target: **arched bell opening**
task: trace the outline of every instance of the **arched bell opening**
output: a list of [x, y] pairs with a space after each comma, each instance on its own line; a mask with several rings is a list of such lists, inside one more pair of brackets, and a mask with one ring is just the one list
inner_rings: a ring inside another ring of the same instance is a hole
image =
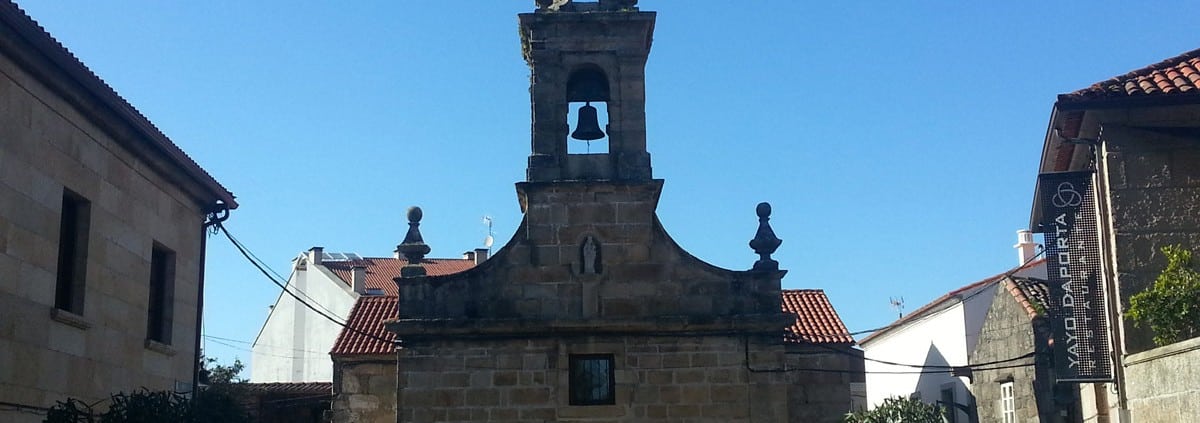
[[596, 65], [585, 65], [573, 71], [569, 76], [566, 90], [568, 111], [567, 120], [569, 127], [567, 145], [567, 154], [608, 154], [610, 146], [608, 132], [609, 125], [608, 104], [610, 99], [609, 81], [605, 73]]

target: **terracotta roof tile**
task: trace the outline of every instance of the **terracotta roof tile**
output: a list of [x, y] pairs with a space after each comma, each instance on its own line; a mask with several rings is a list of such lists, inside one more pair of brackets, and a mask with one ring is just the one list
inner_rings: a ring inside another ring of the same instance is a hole
[[[353, 265], [360, 264], [366, 266], [366, 280], [365, 287], [369, 289], [382, 289], [385, 295], [395, 296], [399, 294], [393, 279], [400, 275], [400, 269], [409, 263], [406, 259], [386, 258], [365, 258], [361, 260], [337, 261], [323, 261], [321, 264], [330, 270], [349, 286]], [[461, 272], [474, 267], [474, 261], [469, 259], [425, 259], [422, 263], [430, 277]]]
[[[356, 355], [395, 354], [394, 346], [395, 334], [385, 329], [384, 322], [397, 318], [398, 296], [361, 296], [354, 305], [347, 320], [347, 326], [358, 330], [342, 329], [330, 353], [332, 355]], [[384, 339], [388, 342], [374, 338], [376, 337]], [[373, 335], [374, 337], [365, 335], [363, 333]]]
[[950, 292], [917, 309], [885, 327], [872, 333], [860, 341], [860, 344], [868, 342], [876, 337], [893, 329], [901, 326], [925, 314], [925, 313], [938, 306], [965, 293], [990, 284], [994, 284], [999, 282], [1007, 275], [1018, 270], [1034, 268], [1045, 263], [1044, 257], [1031, 261], [1015, 269], [980, 280], [957, 289]]
[[[358, 330], [342, 330], [331, 351], [331, 355], [389, 355], [395, 352], [393, 344], [396, 336], [385, 329], [384, 322], [395, 318], [397, 314], [398, 300], [396, 296], [386, 295], [382, 296], [361, 296], [350, 312], [347, 325]], [[782, 311], [798, 315], [797, 321], [791, 328], [785, 339], [792, 342], [829, 343], [849, 344], [854, 342], [844, 324], [822, 290], [805, 289], [807, 290], [782, 290]], [[358, 332], [363, 332], [374, 336], [368, 336]]]
[[235, 386], [247, 393], [278, 394], [297, 394], [314, 395], [327, 394], [332, 395], [332, 383], [328, 382], [277, 382], [273, 383], [243, 383]]
[[1009, 278], [1004, 281], [1006, 289], [1013, 297], [1026, 311], [1031, 318], [1044, 314], [1046, 310], [1049, 296], [1049, 290], [1046, 281], [1034, 278]]
[[1084, 89], [1058, 96], [1059, 103], [1071, 103], [1137, 97], [1194, 94], [1200, 94], [1197, 89], [1200, 85], [1200, 75], [1197, 71], [1200, 67], [1200, 48], [1143, 68], [1095, 84]]
[[803, 289], [799, 290], [782, 290], [782, 307], [783, 311], [797, 315], [797, 321], [790, 327], [785, 339], [792, 342], [829, 343], [852, 344], [854, 340], [823, 291], [818, 289]]

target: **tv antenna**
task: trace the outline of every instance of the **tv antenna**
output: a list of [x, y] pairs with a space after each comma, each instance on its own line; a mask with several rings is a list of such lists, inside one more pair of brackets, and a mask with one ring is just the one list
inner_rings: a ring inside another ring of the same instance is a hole
[[493, 220], [490, 216], [484, 215], [483, 217], [483, 221], [488, 227], [486, 236], [484, 240], [484, 247], [490, 249], [494, 243], [493, 230]]
[[903, 297], [889, 297], [889, 302], [892, 309], [898, 313], [898, 318], [902, 318], [904, 309], [904, 301]]

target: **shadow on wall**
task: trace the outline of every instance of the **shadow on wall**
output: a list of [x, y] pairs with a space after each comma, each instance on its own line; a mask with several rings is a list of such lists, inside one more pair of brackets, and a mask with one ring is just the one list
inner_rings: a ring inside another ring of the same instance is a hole
[[[915, 390], [922, 400], [928, 403], [935, 403], [955, 412], [948, 413], [946, 421], [950, 423], [975, 423], [975, 401], [973, 396], [959, 377], [956, 377], [949, 373], [935, 372], [937, 373], [923, 373], [918, 380]], [[931, 344], [923, 363], [926, 371], [934, 371], [948, 369], [949, 363], [935, 345]]]

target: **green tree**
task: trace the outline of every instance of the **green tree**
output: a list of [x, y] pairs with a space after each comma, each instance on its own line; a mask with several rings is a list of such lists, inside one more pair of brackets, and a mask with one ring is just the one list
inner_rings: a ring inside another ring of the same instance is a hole
[[201, 382], [213, 386], [245, 383], [246, 379], [240, 377], [241, 370], [244, 370], [244, 366], [239, 359], [235, 359], [232, 365], [226, 366], [218, 363], [216, 358], [201, 357]]
[[944, 407], [925, 403], [918, 399], [901, 397], [897, 396], [884, 399], [880, 405], [870, 410], [845, 414], [843, 423], [944, 423]]
[[238, 376], [245, 366], [237, 360], [230, 366], [219, 365], [214, 358], [202, 358], [202, 375], [209, 386], [192, 397], [177, 392], [140, 390], [130, 393], [119, 392], [110, 396], [107, 408], [102, 413], [96, 409], [102, 402], [88, 404], [74, 398], [59, 402], [47, 412], [46, 423], [150, 423], [169, 422], [192, 423], [236, 423], [249, 422], [250, 418], [238, 401], [240, 384], [246, 381]]
[[1200, 273], [1192, 268], [1192, 252], [1180, 245], [1171, 245], [1161, 248], [1168, 261], [1166, 268], [1158, 275], [1153, 286], [1130, 297], [1130, 306], [1126, 313], [1138, 326], [1147, 325], [1154, 331], [1154, 343], [1160, 346], [1170, 344], [1200, 335], [1200, 277]]

